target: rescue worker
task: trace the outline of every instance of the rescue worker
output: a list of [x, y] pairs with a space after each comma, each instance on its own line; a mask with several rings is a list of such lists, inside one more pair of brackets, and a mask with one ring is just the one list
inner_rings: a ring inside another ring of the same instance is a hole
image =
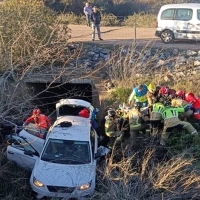
[[147, 94], [148, 106], [151, 107], [156, 100], [156, 95], [157, 97], [156, 92], [156, 86], [155, 85], [151, 83], [151, 84], [148, 85], [148, 90]]
[[130, 138], [130, 129], [129, 120], [128, 113], [131, 108], [127, 106], [124, 103], [123, 105], [119, 105], [119, 107], [116, 111], [117, 115], [121, 117], [123, 122], [122, 124], [123, 130], [123, 138], [126, 139]]
[[198, 133], [194, 127], [188, 122], [182, 121], [178, 118], [179, 113], [185, 111], [183, 107], [174, 108], [169, 105], [165, 105], [164, 111], [162, 113], [162, 117], [164, 121], [164, 128], [161, 137], [160, 144], [164, 146], [168, 138], [170, 132], [175, 128], [179, 129], [177, 130], [185, 129], [190, 133], [193, 135], [197, 135]]
[[171, 106], [176, 108], [179, 107], [183, 107], [185, 111], [186, 112], [183, 112], [179, 113], [179, 118], [185, 120], [183, 121], [187, 121], [187, 117], [188, 118], [193, 114], [193, 110], [192, 109], [191, 104], [190, 104], [186, 101], [180, 98], [176, 98], [176, 95], [169, 95], [169, 99], [171, 99]]
[[180, 90], [176, 92], [177, 97], [182, 99], [189, 103], [190, 105], [191, 103], [191, 107], [193, 107], [194, 114], [193, 115], [196, 120], [200, 121], [200, 98], [196, 97], [193, 93], [190, 92], [186, 93], [184, 91]]
[[158, 102], [155, 102], [152, 107], [152, 110], [150, 116], [151, 133], [152, 136], [154, 136], [158, 135], [161, 129], [163, 129], [162, 115], [162, 111], [163, 112], [165, 107], [164, 106], [164, 99], [161, 97]]
[[105, 118], [105, 133], [108, 138], [109, 138], [108, 147], [108, 148], [112, 149], [116, 142], [121, 140], [122, 136], [121, 123], [122, 125], [122, 118], [118, 117], [116, 114], [115, 110], [114, 109], [110, 109], [108, 110], [108, 114]]
[[134, 88], [130, 96], [128, 102], [130, 106], [131, 104], [134, 105], [134, 103], [139, 103], [143, 106], [147, 106], [147, 95], [148, 89], [146, 85], [144, 84], [142, 84]]
[[162, 86], [159, 91], [159, 95], [165, 99], [166, 100], [170, 100], [168, 99], [169, 95], [170, 95], [174, 94], [175, 96], [176, 92], [174, 89], [170, 89], [170, 88], [166, 86]]
[[88, 118], [90, 117], [90, 113], [88, 109], [84, 108], [79, 112], [79, 116], [81, 117]]
[[130, 134], [133, 141], [134, 143], [136, 140], [136, 138], [140, 132], [145, 133], [146, 133], [146, 129], [148, 126], [147, 122], [149, 119], [147, 116], [143, 115], [140, 111], [140, 107], [138, 105], [140, 104], [135, 104], [134, 108], [130, 109], [128, 113], [129, 118], [130, 130]]
[[23, 125], [23, 127], [28, 125], [30, 123], [34, 123], [34, 127], [27, 127], [30, 128], [35, 128], [38, 133], [38, 137], [39, 137], [43, 138], [46, 133], [48, 129], [51, 125], [51, 121], [50, 120], [46, 115], [42, 114], [41, 115], [41, 110], [39, 109], [34, 109], [32, 113], [32, 114], [33, 115], [26, 119], [26, 120]]

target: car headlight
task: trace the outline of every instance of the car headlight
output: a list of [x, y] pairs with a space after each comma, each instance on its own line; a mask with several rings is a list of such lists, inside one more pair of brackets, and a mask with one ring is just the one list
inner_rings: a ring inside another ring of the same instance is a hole
[[33, 178], [33, 184], [38, 187], [44, 187], [44, 184], [35, 178]]
[[85, 184], [84, 184], [78, 187], [77, 189], [80, 190], [86, 190], [90, 188], [91, 184], [92, 183], [87, 183]]

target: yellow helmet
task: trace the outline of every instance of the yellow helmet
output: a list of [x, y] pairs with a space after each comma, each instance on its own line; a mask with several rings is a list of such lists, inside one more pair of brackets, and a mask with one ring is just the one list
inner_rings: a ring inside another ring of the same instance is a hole
[[156, 88], [157, 87], [153, 84], [151, 82], [148, 86], [149, 93], [150, 92], [155, 92]]

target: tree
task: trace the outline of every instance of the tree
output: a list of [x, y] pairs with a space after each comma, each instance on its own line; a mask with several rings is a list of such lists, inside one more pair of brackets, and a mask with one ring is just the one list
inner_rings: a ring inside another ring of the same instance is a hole
[[33, 96], [26, 93], [26, 89], [23, 81], [36, 74], [39, 77], [44, 80], [46, 78], [43, 74], [52, 74], [52, 79], [48, 83], [45, 90], [41, 92], [47, 91], [52, 85], [64, 75], [69, 78], [64, 81], [67, 82], [73, 78], [71, 74], [81, 70], [81, 68], [75, 67], [69, 70], [68, 71], [67, 64], [79, 54], [79, 48], [72, 51], [69, 49], [68, 40], [70, 37], [70, 30], [68, 29], [67, 22], [63, 21], [61, 17], [57, 16], [53, 11], [45, 7], [44, 3], [42, 1], [34, 0], [7, 0], [1, 7], [0, 15], [1, 19], [0, 23], [0, 49], [1, 53], [0, 60], [0, 70], [1, 74], [0, 79], [0, 84], [1, 88], [0, 95], [0, 118], [3, 118], [9, 115], [17, 119], [23, 119], [24, 115], [24, 112], [33, 108], [31, 101], [39, 95]]

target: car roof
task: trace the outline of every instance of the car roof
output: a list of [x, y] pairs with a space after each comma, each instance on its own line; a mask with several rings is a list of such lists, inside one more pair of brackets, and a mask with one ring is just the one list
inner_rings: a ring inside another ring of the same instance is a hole
[[59, 100], [60, 101], [56, 104], [56, 108], [58, 108], [64, 105], [76, 105], [88, 108], [92, 105], [90, 103], [84, 100], [76, 99], [63, 99]]
[[172, 8], [200, 8], [200, 4], [198, 3], [184, 3], [180, 4], [167, 4], [162, 6], [161, 9]]
[[[58, 139], [71, 140], [84, 141], [88, 141], [90, 140], [90, 136], [91, 124], [89, 119], [77, 116], [65, 116], [58, 118], [54, 123], [52, 127], [51, 127], [49, 131], [48, 138]], [[63, 122], [71, 122], [72, 125], [68, 127], [68, 126], [64, 127], [60, 125]]]

